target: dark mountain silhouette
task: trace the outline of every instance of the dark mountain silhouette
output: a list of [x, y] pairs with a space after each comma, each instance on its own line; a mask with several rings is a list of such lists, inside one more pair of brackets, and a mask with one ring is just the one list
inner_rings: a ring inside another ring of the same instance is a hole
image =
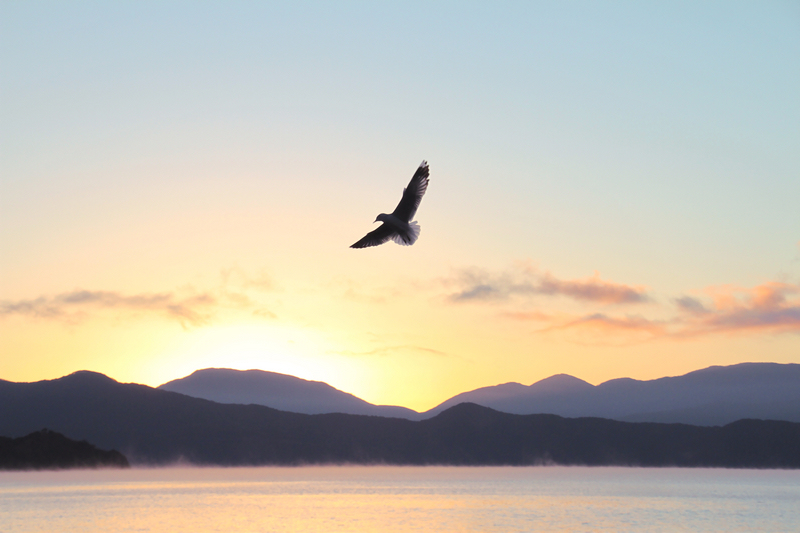
[[224, 465], [345, 463], [486, 465], [561, 464], [604, 465], [753, 467], [800, 468], [800, 424], [790, 422], [743, 420], [721, 427], [702, 427], [679, 424], [633, 423], [591, 418], [568, 419], [553, 415], [518, 415], [502, 413], [470, 403], [457, 405], [429, 419], [416, 422], [397, 418], [340, 414], [307, 415], [281, 411], [258, 405], [222, 404], [135, 384], [123, 384], [97, 373], [79, 372], [56, 380], [27, 383], [0, 382], [0, 434], [12, 436], [29, 434], [35, 428], [48, 427], [73, 439], [90, 441], [101, 447], [122, 450], [134, 464], [162, 464], [175, 461]]
[[518, 414], [550, 413], [568, 417], [600, 417], [625, 421], [679, 423], [699, 425], [724, 425], [743, 418], [782, 420], [800, 422], [800, 364], [744, 363], [731, 366], [714, 366], [681, 376], [642, 381], [626, 378], [611, 380], [596, 386], [567, 375], [556, 375], [528, 386], [512, 383], [478, 389], [457, 395], [424, 414], [428, 416], [434, 415], [462, 402], [471, 402], [503, 412]]
[[285, 411], [309, 414], [340, 413], [409, 418], [418, 417], [418, 412], [402, 407], [374, 405], [322, 382], [306, 380], [289, 375], [259, 370], [240, 371], [231, 369], [210, 368], [197, 371], [184, 378], [171, 381], [158, 387], [163, 390], [175, 392], [220, 403], [245, 404], [258, 404]]
[[101, 450], [84, 441], [79, 442], [69, 439], [65, 436], [47, 429], [44, 429], [16, 439], [0, 437], [0, 470], [58, 469], [81, 468], [99, 468], [103, 467], [126, 468], [130, 466], [126, 458], [121, 454], [114, 450], [109, 451]]

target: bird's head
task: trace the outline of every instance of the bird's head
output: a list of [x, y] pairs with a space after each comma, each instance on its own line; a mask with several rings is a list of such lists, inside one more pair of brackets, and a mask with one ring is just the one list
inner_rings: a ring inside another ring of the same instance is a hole
[[386, 222], [386, 221], [389, 217], [390, 216], [384, 213], [382, 213], [378, 215], [375, 220], [374, 223], [381, 222]]

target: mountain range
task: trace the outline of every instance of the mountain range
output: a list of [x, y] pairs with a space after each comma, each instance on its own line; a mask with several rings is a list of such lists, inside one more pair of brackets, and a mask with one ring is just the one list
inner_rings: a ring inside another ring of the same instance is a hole
[[800, 468], [800, 423], [745, 419], [722, 427], [705, 427], [680, 424], [634, 423], [595, 418], [565, 418], [554, 415], [519, 415], [503, 413], [471, 403], [462, 403], [421, 421], [373, 416], [338, 414], [298, 414], [258, 405], [224, 404], [136, 384], [120, 383], [99, 373], [81, 371], [59, 379], [28, 383], [0, 382], [0, 434], [18, 438], [44, 426], [73, 440], [85, 440], [100, 448], [120, 450], [133, 465], [179, 463], [228, 465], [351, 463], [372, 464], [522, 465], [543, 464]]
[[517, 383], [509, 383], [477, 389], [457, 395], [424, 413], [396, 406], [376, 406], [324, 383], [304, 380], [291, 376], [258, 370], [205, 369], [162, 385], [160, 389], [223, 403], [258, 404], [281, 410], [307, 414], [340, 413], [394, 417], [416, 420], [427, 419], [457, 404], [469, 402], [510, 414], [554, 414], [566, 417], [597, 417], [623, 421], [678, 423], [709, 426], [724, 425], [744, 418], [782, 420], [800, 422], [800, 364], [743, 363], [731, 366], [714, 366], [679, 376], [643, 381], [626, 378], [610, 380], [596, 386], [566, 374], [555, 375], [527, 386]]

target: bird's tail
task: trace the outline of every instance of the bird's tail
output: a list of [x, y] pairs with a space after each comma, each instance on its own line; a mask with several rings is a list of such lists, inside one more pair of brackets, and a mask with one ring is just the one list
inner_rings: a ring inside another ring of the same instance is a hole
[[415, 221], [409, 223], [409, 228], [408, 232], [400, 232], [396, 234], [393, 238], [397, 244], [408, 246], [414, 244], [419, 237], [421, 229], [419, 224]]
[[409, 223], [409, 229], [410, 243], [408, 244], [413, 244], [419, 237], [421, 230], [420, 225], [415, 221]]

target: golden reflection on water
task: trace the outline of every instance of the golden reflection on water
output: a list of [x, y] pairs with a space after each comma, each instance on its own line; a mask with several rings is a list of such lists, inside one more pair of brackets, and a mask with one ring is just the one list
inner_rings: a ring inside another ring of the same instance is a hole
[[749, 531], [756, 525], [761, 531], [800, 531], [800, 516], [795, 508], [800, 498], [800, 473], [793, 471], [742, 471], [718, 470], [532, 467], [528, 468], [390, 467], [342, 467], [178, 468], [52, 472], [0, 473], [0, 532], [87, 531], [211, 532], [215, 531], [348, 532], [430, 531], [435, 532], [512, 531], [721, 531]]

